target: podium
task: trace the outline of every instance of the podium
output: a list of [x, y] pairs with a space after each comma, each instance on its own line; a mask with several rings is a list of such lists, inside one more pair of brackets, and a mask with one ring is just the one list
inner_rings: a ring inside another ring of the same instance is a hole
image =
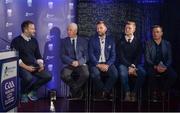
[[11, 110], [11, 111], [17, 106], [18, 100], [18, 80], [17, 76], [18, 68], [18, 53], [15, 51], [3, 51], [5, 52], [0, 52], [0, 112], [6, 112]]

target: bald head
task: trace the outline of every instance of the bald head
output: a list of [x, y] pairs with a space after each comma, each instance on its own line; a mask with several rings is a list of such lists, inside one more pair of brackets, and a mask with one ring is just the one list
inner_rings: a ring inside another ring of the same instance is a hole
[[68, 26], [67, 30], [68, 36], [68, 37], [73, 38], [77, 36], [77, 33], [78, 27], [76, 23], [70, 23]]

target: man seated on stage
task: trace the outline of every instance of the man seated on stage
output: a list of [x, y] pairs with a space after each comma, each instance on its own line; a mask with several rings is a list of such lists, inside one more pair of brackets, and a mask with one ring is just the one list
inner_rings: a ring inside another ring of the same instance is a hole
[[149, 84], [151, 93], [153, 93], [152, 96], [151, 100], [153, 101], [157, 101], [158, 100], [157, 96], [155, 96], [157, 92], [154, 90], [157, 89], [159, 87], [163, 92], [167, 92], [172, 86], [175, 81], [177, 76], [175, 72], [172, 68], [171, 65], [172, 61], [171, 50], [171, 46], [169, 42], [163, 39], [163, 31], [161, 26], [157, 25], [154, 25], [152, 29], [152, 33], [153, 39], [149, 40], [146, 44], [145, 57], [147, 72], [149, 80]]
[[[64, 82], [70, 87], [70, 99], [73, 100], [78, 99], [82, 99], [83, 95], [83, 91], [82, 88], [83, 86], [87, 81], [89, 77], [89, 72], [87, 64], [86, 65], [88, 58], [88, 54], [87, 50], [88, 44], [87, 40], [84, 38], [79, 37], [77, 34], [78, 29], [77, 24], [73, 23], [70, 23], [68, 26], [67, 31], [68, 37], [62, 40], [61, 47], [61, 59], [63, 63], [63, 68], [61, 72], [61, 77]], [[76, 73], [76, 77], [72, 76], [73, 74], [71, 73], [75, 72]]]
[[[96, 29], [98, 34], [96, 36], [91, 38], [89, 44], [89, 51], [90, 69], [90, 73], [91, 75], [94, 88], [95, 93], [96, 91], [96, 95], [95, 99], [111, 99], [111, 95], [110, 94], [113, 87], [116, 82], [118, 75], [117, 75], [118, 73], [116, 68], [114, 64], [116, 58], [115, 45], [114, 39], [106, 34], [107, 29], [106, 25], [104, 21], [98, 21], [96, 25]], [[102, 78], [102, 76], [106, 77], [107, 79], [103, 82], [101, 78]]]
[[[134, 33], [136, 29], [136, 23], [133, 21], [127, 21], [125, 25], [125, 34], [121, 37], [120, 38], [118, 42], [117, 40], [117, 51], [118, 67], [120, 78], [122, 85], [122, 87], [125, 93], [125, 96], [124, 101], [129, 101], [133, 102], [136, 101], [138, 91], [139, 91], [142, 86], [143, 83], [145, 78], [145, 71], [143, 67], [141, 62], [142, 58], [142, 53], [143, 49], [142, 48], [142, 44], [140, 38], [135, 36]], [[136, 77], [135, 85], [131, 88], [133, 89], [131, 90], [129, 82], [129, 77]]]
[[[38, 99], [37, 95], [37, 91], [41, 86], [45, 84], [49, 81], [51, 80], [51, 76], [46, 72], [44, 70], [44, 66], [42, 58], [40, 52], [38, 42], [34, 36], [35, 36], [35, 26], [33, 22], [28, 20], [26, 21], [25, 21], [21, 24], [22, 34], [19, 36], [13, 39], [11, 43], [11, 48], [14, 49], [19, 52], [19, 76], [21, 79], [21, 102], [27, 102], [29, 101], [28, 98], [32, 101], [36, 101]], [[33, 77], [37, 78], [35, 82], [33, 82]]]

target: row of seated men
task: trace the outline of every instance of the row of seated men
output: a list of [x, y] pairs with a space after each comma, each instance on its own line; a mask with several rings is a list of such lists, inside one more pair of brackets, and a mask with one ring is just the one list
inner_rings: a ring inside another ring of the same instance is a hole
[[[137, 95], [137, 91], [141, 88], [147, 75], [149, 79], [149, 84], [151, 89], [155, 88], [160, 81], [156, 81], [156, 75], [160, 75], [162, 79], [161, 82], [163, 91], [167, 92], [172, 85], [175, 81], [177, 76], [173, 70], [171, 66], [172, 60], [170, 43], [162, 38], [163, 34], [162, 26], [157, 25], [153, 26], [152, 30], [152, 34], [153, 38], [146, 42], [145, 47], [145, 53], [140, 38], [135, 36], [134, 33], [136, 29], [136, 25], [134, 21], [127, 21], [124, 30], [125, 34], [115, 42], [114, 39], [107, 34], [107, 27], [104, 21], [98, 21], [96, 25], [97, 34], [88, 41], [82, 38], [77, 35], [78, 29], [77, 24], [73, 23], [70, 23], [67, 28], [67, 32], [68, 36], [62, 40], [61, 47], [61, 59], [63, 63], [63, 67], [61, 71], [61, 78], [70, 88], [70, 99], [81, 98], [83, 94], [82, 87], [87, 83], [89, 78], [92, 78], [93, 89], [97, 96], [96, 98], [111, 98], [111, 92], [114, 86], [118, 79], [121, 81], [121, 85], [125, 94], [124, 101], [136, 101]], [[19, 76], [21, 79], [21, 102], [36, 101], [37, 99], [37, 91], [40, 87], [46, 83], [51, 80], [51, 76], [44, 69], [44, 63], [41, 55], [39, 49], [38, 43], [35, 37], [35, 24], [31, 21], [27, 20], [21, 24], [22, 34], [12, 40], [11, 44], [11, 48], [16, 49], [19, 53]], [[130, 92], [129, 79], [130, 76], [133, 76], [137, 78], [134, 87]], [[145, 64], [140, 63], [144, 51]], [[72, 72], [76, 72], [78, 76], [76, 80], [72, 75]], [[101, 78], [102, 76], [106, 76], [106, 80], [104, 83]], [[38, 79], [32, 83], [34, 76]]]
[[[61, 59], [64, 64], [64, 67], [61, 72], [61, 78], [66, 84], [70, 86], [71, 98], [78, 98], [82, 97], [82, 88], [83, 84], [87, 83], [88, 78], [92, 79], [93, 89], [95, 93], [95, 98], [100, 99], [107, 99], [112, 98], [111, 92], [114, 86], [119, 78], [125, 95], [124, 97], [124, 101], [131, 101], [133, 102], [137, 100], [137, 92], [143, 87], [144, 82], [147, 75], [149, 83], [150, 91], [157, 88], [159, 81], [163, 85], [159, 87], [166, 93], [175, 81], [177, 76], [173, 70], [171, 66], [172, 60], [170, 43], [162, 38], [163, 34], [162, 27], [158, 25], [153, 26], [152, 30], [152, 34], [153, 38], [146, 42], [144, 51], [143, 44], [139, 37], [133, 36], [136, 29], [136, 25], [134, 21], [128, 21], [125, 25], [125, 34], [121, 37], [115, 42], [114, 39], [106, 34], [107, 30], [107, 27], [104, 21], [99, 21], [96, 25], [97, 35], [93, 36], [87, 43], [84, 39], [77, 36], [78, 26], [74, 23], [69, 24], [67, 31], [68, 37], [62, 41], [61, 52]], [[132, 90], [130, 90], [129, 80], [129, 76], [136, 77], [136, 81], [134, 86]], [[73, 79], [72, 72], [75, 72], [79, 74], [79, 79]], [[144, 53], [145, 65], [141, 62], [143, 53]], [[160, 81], [156, 79], [157, 75], [161, 77]], [[105, 81], [102, 80], [103, 76], [107, 76]]]

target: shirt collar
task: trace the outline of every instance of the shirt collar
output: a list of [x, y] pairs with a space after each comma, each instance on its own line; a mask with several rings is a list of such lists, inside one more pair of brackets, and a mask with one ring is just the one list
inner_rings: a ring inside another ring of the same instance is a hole
[[101, 37], [103, 36], [97, 36], [100, 38], [98, 39], [105, 40], [106, 36], [105, 34], [105, 36]]
[[130, 41], [131, 43], [134, 38], [134, 35], [131, 36], [133, 37], [128, 37], [126, 34], [125, 37], [126, 41], [128, 41], [128, 39], [132, 39]]
[[72, 41], [73, 40], [77, 41], [75, 40], [77, 40], [77, 36], [69, 39]]
[[31, 40], [31, 37], [29, 37], [25, 36], [22, 32], [21, 36], [22, 36], [24, 40], [29, 41]]

